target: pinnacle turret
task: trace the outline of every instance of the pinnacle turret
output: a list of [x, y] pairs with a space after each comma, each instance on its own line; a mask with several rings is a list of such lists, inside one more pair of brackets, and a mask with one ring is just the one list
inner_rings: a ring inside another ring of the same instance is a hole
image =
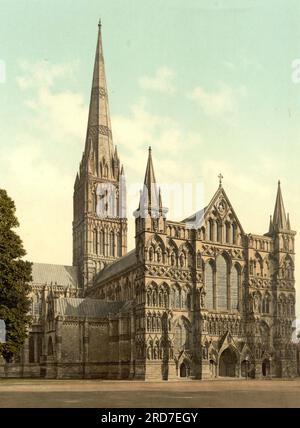
[[284, 230], [288, 230], [287, 223], [287, 219], [283, 202], [281, 187], [280, 181], [278, 181], [278, 187], [277, 194], [274, 211], [273, 218], [273, 227], [274, 231]]

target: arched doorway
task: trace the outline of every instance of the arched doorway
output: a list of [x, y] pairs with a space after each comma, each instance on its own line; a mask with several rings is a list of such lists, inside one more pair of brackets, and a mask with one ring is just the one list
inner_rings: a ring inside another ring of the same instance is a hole
[[219, 364], [219, 376], [224, 377], [236, 377], [237, 357], [235, 353], [232, 349], [228, 348], [223, 351], [223, 352], [220, 357]]
[[270, 361], [268, 359], [264, 359], [262, 363], [262, 373], [264, 377], [269, 375], [270, 373]]
[[189, 365], [186, 361], [184, 362], [180, 365], [180, 377], [185, 378], [185, 377], [189, 377], [190, 373], [190, 369]]

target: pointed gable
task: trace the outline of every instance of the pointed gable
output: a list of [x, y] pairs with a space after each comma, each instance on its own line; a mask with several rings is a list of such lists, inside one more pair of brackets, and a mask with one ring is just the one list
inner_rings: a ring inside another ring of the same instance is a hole
[[[224, 242], [237, 243], [238, 239], [234, 239], [240, 235], [245, 235], [241, 224], [232, 206], [230, 201], [225, 192], [225, 191], [221, 184], [212, 199], [208, 205], [204, 210], [204, 224], [208, 232], [205, 239], [209, 240], [220, 241]], [[225, 226], [224, 233], [219, 231], [218, 225], [222, 225]], [[223, 233], [222, 239], [218, 235], [219, 233]], [[229, 236], [231, 233], [231, 239]]]

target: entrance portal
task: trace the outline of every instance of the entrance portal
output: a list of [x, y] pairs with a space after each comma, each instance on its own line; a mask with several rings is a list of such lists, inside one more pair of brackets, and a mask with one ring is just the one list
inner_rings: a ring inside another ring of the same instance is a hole
[[185, 362], [183, 362], [180, 366], [180, 377], [189, 377], [190, 373], [190, 369], [189, 365]]
[[234, 351], [229, 348], [228, 348], [221, 354], [219, 362], [219, 376], [224, 377], [235, 377], [236, 375], [237, 359], [236, 353], [235, 355]]

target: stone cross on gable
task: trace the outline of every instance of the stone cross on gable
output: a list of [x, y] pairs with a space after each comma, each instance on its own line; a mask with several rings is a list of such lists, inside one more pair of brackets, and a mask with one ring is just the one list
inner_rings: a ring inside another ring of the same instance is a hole
[[221, 188], [222, 184], [222, 179], [224, 178], [222, 174], [221, 173], [218, 175], [219, 181], [219, 185]]

